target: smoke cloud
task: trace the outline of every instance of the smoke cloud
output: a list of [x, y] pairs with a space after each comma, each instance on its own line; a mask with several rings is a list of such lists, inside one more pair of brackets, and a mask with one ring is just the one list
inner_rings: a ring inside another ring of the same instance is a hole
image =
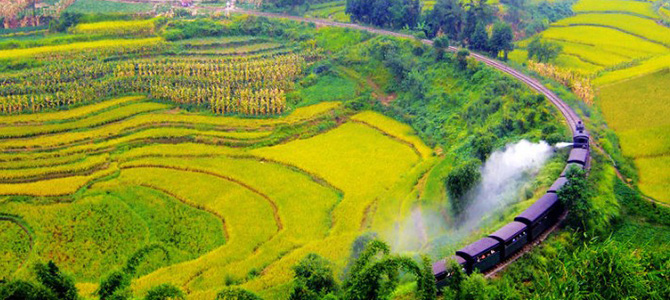
[[[413, 252], [430, 253], [434, 255], [445, 254], [438, 251], [445, 246], [457, 243], [481, 225], [482, 220], [486, 217], [496, 213], [506, 206], [519, 200], [526, 187], [535, 177], [544, 164], [553, 154], [553, 147], [544, 142], [532, 143], [526, 140], [522, 140], [492, 153], [481, 168], [481, 181], [470, 191], [466, 195], [470, 204], [466, 208], [458, 220], [451, 219], [446, 211], [441, 211], [434, 206], [424, 207], [419, 206], [412, 209], [411, 215], [397, 223], [394, 228], [380, 232], [381, 236], [391, 243], [393, 250], [397, 252]], [[446, 201], [442, 204], [447, 207], [451, 205], [445, 200], [434, 199], [434, 201]]]
[[460, 230], [470, 230], [478, 225], [482, 217], [518, 200], [524, 188], [537, 174], [546, 161], [550, 158], [553, 152], [553, 148], [545, 142], [533, 143], [526, 140], [522, 140], [514, 144], [507, 145], [504, 149], [493, 152], [481, 168], [482, 181], [467, 194], [469, 204], [465, 210], [461, 219]]

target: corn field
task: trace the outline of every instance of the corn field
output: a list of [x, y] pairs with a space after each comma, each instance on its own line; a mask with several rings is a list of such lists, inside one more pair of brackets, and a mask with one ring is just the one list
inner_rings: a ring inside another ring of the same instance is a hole
[[294, 80], [300, 75], [307, 64], [319, 54], [312, 51], [261, 57], [206, 58], [174, 58], [170, 57], [113, 61], [106, 62], [99, 60], [80, 59], [68, 60], [55, 60], [48, 66], [18, 74], [6, 75], [0, 78], [0, 114], [13, 114], [76, 106], [92, 102], [102, 98], [130, 93], [149, 94], [152, 98], [166, 100], [181, 104], [203, 106], [218, 114], [236, 113], [247, 115], [273, 115], [283, 113], [286, 109], [286, 101], [285, 92], [294, 88]]
[[551, 78], [557, 81], [568, 88], [587, 104], [592, 104], [596, 93], [590, 79], [579, 74], [571, 70], [565, 70], [550, 64], [535, 62], [529, 59], [528, 64], [529, 68], [543, 76]]

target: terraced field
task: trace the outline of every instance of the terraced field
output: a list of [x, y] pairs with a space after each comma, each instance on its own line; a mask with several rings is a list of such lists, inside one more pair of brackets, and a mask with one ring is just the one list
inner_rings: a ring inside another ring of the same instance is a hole
[[[146, 245], [159, 244], [166, 248], [169, 258], [149, 262], [143, 275], [135, 281], [135, 290], [144, 291], [158, 282], [171, 282], [197, 295], [212, 295], [221, 288], [223, 277], [258, 291], [288, 282], [291, 275], [286, 268], [308, 251], [317, 251], [343, 264], [349, 246], [364, 220], [371, 217], [366, 210], [384, 190], [391, 187], [410, 170], [431, 155], [431, 150], [398, 123], [371, 112], [352, 116], [334, 129], [309, 138], [295, 140], [290, 135], [268, 147], [257, 147], [282, 128], [309, 129], [332, 117], [333, 111], [341, 110], [339, 104], [329, 102], [298, 109], [286, 117], [262, 120], [215, 117], [176, 111], [172, 105], [155, 103], [141, 97], [125, 97], [60, 112], [0, 117], [4, 132], [12, 134], [2, 136], [3, 147], [21, 150], [3, 154], [0, 160], [0, 192], [5, 198], [0, 205], [1, 213], [17, 217], [31, 229], [28, 234], [9, 222], [1, 222], [16, 243], [3, 246], [3, 253], [10, 255], [1, 270], [4, 277], [20, 263], [28, 264], [39, 257], [50, 257], [75, 275], [79, 281], [93, 280], [106, 270], [118, 267], [126, 258]], [[234, 147], [218, 145], [212, 137], [227, 139]], [[102, 260], [96, 259], [103, 250], [107, 253]], [[27, 202], [15, 201], [20, 194]], [[139, 128], [124, 136], [128, 128]], [[17, 275], [26, 272], [25, 268], [18, 268]], [[262, 270], [262, 275], [246, 276]], [[175, 241], [170, 236], [183, 237]]]
[[[670, 142], [667, 138], [668, 127], [665, 116], [670, 113], [667, 109], [669, 78], [666, 71], [670, 68], [670, 29], [659, 21], [665, 17], [654, 9], [653, 2], [620, 0], [580, 0], [572, 7], [577, 15], [556, 22], [545, 32], [540, 33], [543, 39], [554, 41], [563, 46], [563, 51], [552, 64], [566, 72], [575, 72], [592, 84], [595, 90], [600, 90], [596, 103], [600, 105], [607, 122], [619, 135], [623, 154], [634, 159], [640, 178], [639, 187], [647, 195], [665, 202], [669, 201], [666, 171], [668, 167], [666, 158], [670, 151]], [[512, 59], [521, 62], [527, 61], [525, 49], [528, 40], [519, 42], [520, 49], [511, 54]]]

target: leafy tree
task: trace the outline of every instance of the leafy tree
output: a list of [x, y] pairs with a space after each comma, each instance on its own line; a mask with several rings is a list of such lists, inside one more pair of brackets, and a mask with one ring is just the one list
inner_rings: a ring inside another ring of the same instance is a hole
[[59, 19], [55, 19], [50, 22], [49, 27], [50, 31], [55, 32], [66, 32], [69, 28], [77, 25], [82, 15], [78, 13], [65, 12], [60, 15]]
[[501, 50], [504, 54], [504, 60], [507, 60], [508, 53], [514, 49], [513, 41], [514, 37], [513, 31], [510, 25], [506, 23], [502, 22], [498, 22], [494, 24], [491, 38], [490, 43], [490, 48], [491, 54], [496, 58]]
[[536, 58], [538, 62], [548, 62], [553, 60], [559, 55], [562, 50], [562, 45], [555, 42], [541, 40], [541, 38], [536, 36], [531, 41], [527, 47], [528, 54], [527, 52], [528, 59]]
[[438, 35], [433, 41], [433, 45], [436, 51], [436, 58], [437, 60], [441, 60], [444, 56], [445, 51], [449, 48], [449, 40], [447, 36], [445, 35]]
[[295, 285], [292, 291], [290, 299], [319, 299], [323, 297], [327, 294], [337, 291], [337, 284], [333, 275], [333, 272], [328, 261], [317, 254], [310, 253], [297, 264], [293, 268], [295, 275]]
[[428, 300], [433, 300], [437, 299], [437, 290], [436, 285], [435, 278], [432, 271], [432, 264], [430, 258], [424, 255], [422, 256], [421, 275], [417, 281], [417, 295], [419, 299]]
[[405, 257], [390, 255], [390, 249], [388, 245], [378, 240], [372, 240], [366, 247], [354, 264], [348, 277], [343, 284], [343, 298], [355, 300], [360, 299], [388, 299], [397, 286], [398, 282], [399, 271], [404, 270], [415, 275], [418, 281], [418, 294], [421, 295], [421, 299], [435, 299], [430, 297], [432, 297], [435, 287], [434, 279], [430, 271], [431, 282], [423, 275], [430, 272], [421, 269], [416, 262], [409, 258]]
[[460, 290], [458, 294], [458, 299], [467, 300], [484, 300], [489, 299], [488, 290], [488, 284], [486, 278], [480, 273], [474, 273], [467, 277], [461, 282], [460, 286]]
[[46, 265], [38, 262], [34, 267], [37, 278], [40, 283], [54, 292], [59, 299], [69, 300], [78, 299], [78, 292], [73, 279], [70, 277], [62, 273], [53, 261], [49, 261]]
[[54, 300], [58, 299], [54, 292], [38, 284], [34, 284], [30, 282], [21, 280], [15, 280], [4, 283], [0, 281], [0, 299], [13, 300]]
[[470, 47], [475, 50], [482, 51], [487, 51], [489, 48], [489, 39], [485, 27], [482, 23], [478, 23], [473, 32], [470, 41]]
[[566, 172], [566, 177], [568, 181], [558, 192], [559, 199], [564, 206], [569, 212], [568, 216], [566, 221], [568, 225], [582, 231], [588, 230], [588, 221], [592, 215], [592, 204], [590, 201], [591, 195], [589, 186], [586, 177], [586, 170], [573, 166]]
[[464, 195], [480, 180], [481, 176], [479, 169], [479, 162], [472, 160], [454, 167], [448, 175], [446, 179], [446, 187], [451, 200], [455, 215], [459, 215], [465, 208], [467, 204]]
[[457, 61], [459, 69], [464, 70], [467, 68], [467, 58], [469, 57], [470, 53], [469, 51], [465, 49], [462, 49], [457, 52]]
[[130, 286], [131, 282], [130, 276], [123, 272], [118, 270], [114, 271], [102, 279], [97, 291], [96, 292], [101, 300], [110, 299], [115, 299], [124, 298], [124, 296], [127, 292]]
[[449, 39], [446, 35], [438, 35], [433, 41], [433, 46], [437, 49], [442, 49], [442, 50], [446, 49], [450, 46]]
[[486, 159], [492, 151], [496, 137], [489, 131], [479, 131], [475, 136], [472, 142], [472, 147], [475, 153], [475, 156], [481, 160], [481, 161], [485, 161]]
[[254, 293], [244, 289], [237, 287], [227, 287], [218, 293], [216, 299], [219, 300], [261, 300], [263, 299]]
[[382, 27], [390, 27], [399, 29], [405, 26], [410, 27], [417, 25], [421, 11], [420, 0], [347, 0], [345, 12], [350, 15], [351, 19], [358, 22], [366, 23]]
[[150, 289], [146, 295], [145, 300], [166, 300], [170, 299], [175, 300], [184, 300], [185, 296], [182, 290], [175, 286], [170, 284], [161, 284]]
[[430, 31], [430, 36], [437, 36], [441, 33], [446, 35], [453, 40], [456, 40], [460, 37], [464, 21], [465, 13], [459, 1], [457, 0], [438, 0], [431, 11], [427, 13], [426, 17]]

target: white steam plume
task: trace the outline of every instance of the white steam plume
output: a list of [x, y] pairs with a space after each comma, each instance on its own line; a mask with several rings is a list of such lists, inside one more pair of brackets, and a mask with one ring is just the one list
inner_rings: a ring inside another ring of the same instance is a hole
[[466, 195], [470, 202], [463, 213], [460, 231], [468, 231], [476, 227], [483, 217], [496, 210], [518, 200], [524, 187], [539, 171], [542, 166], [551, 156], [553, 152], [553, 148], [545, 142], [533, 143], [526, 140], [522, 140], [517, 143], [507, 145], [504, 149], [493, 152], [481, 168], [482, 181]]

